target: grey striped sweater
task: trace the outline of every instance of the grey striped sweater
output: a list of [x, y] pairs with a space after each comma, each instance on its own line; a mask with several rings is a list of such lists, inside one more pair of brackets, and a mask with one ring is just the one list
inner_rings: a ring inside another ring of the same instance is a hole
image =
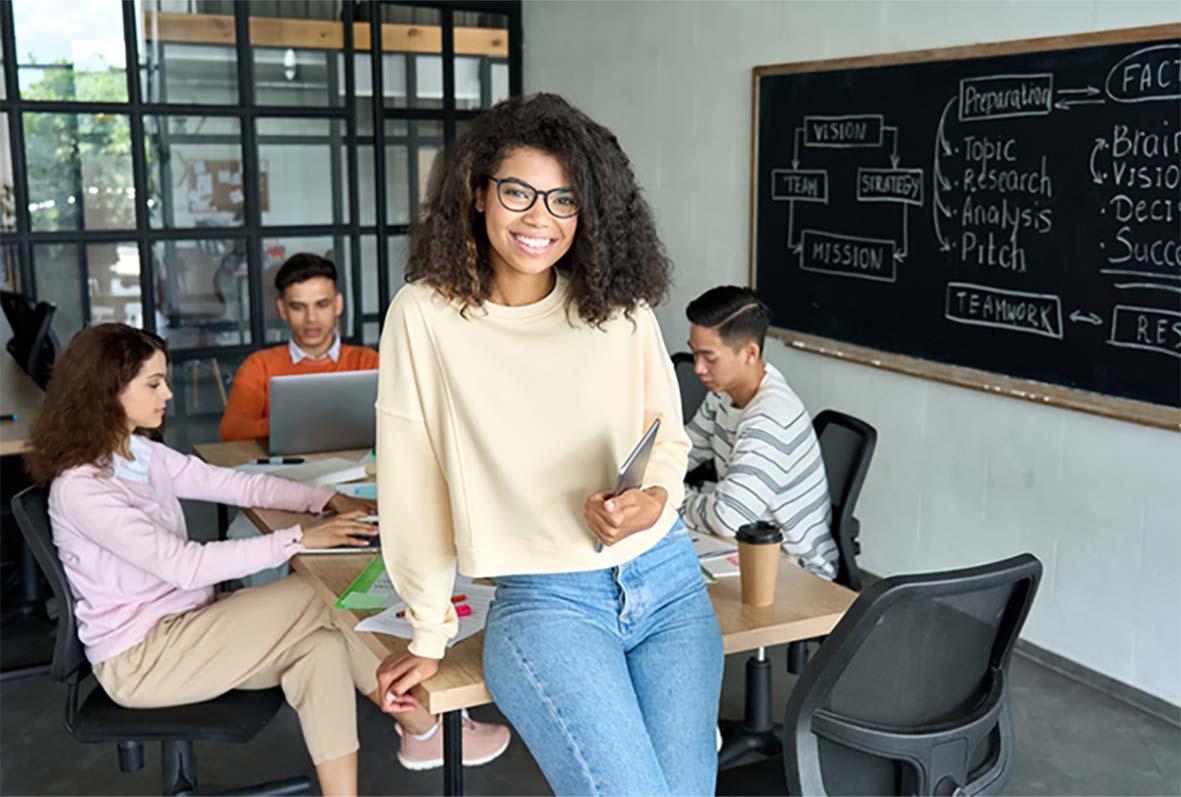
[[836, 575], [838, 550], [830, 532], [831, 506], [823, 460], [809, 413], [777, 369], [769, 364], [755, 397], [743, 408], [735, 408], [728, 393], [709, 393], [686, 429], [692, 442], [689, 469], [713, 459], [720, 481], [703, 489], [687, 488], [681, 512], [685, 524], [695, 530], [733, 537], [740, 526], [760, 519], [775, 522], [785, 535], [784, 547], [802, 567], [831, 580]]

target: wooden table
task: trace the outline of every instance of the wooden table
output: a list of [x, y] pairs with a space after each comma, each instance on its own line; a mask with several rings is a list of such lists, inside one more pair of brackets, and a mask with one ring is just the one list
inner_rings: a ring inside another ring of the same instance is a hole
[[0, 353], [0, 413], [17, 415], [17, 421], [0, 420], [0, 456], [19, 454], [26, 450], [29, 434], [43, 402], [44, 393], [16, 362], [8, 351]]
[[[784, 557], [780, 567], [775, 605], [759, 609], [741, 603], [739, 578], [725, 577], [710, 585], [709, 592], [722, 631], [725, 653], [729, 654], [827, 635], [856, 597], [856, 593], [808, 573]], [[460, 709], [493, 702], [483, 681], [482, 664], [483, 633], [478, 633], [448, 649], [437, 675], [415, 689], [415, 696], [433, 714], [444, 715], [445, 794], [458, 794], [462, 790], [459, 761]], [[372, 553], [297, 556], [292, 559], [292, 568], [311, 582], [327, 603], [333, 603], [372, 558]], [[210, 464], [232, 466], [266, 455], [262, 446], [254, 441], [195, 445], [195, 453]], [[307, 515], [271, 510], [248, 509], [245, 514], [265, 533], [305, 520]], [[380, 658], [405, 652], [410, 641], [383, 635], [353, 632]], [[361, 457], [363, 451], [306, 455], [309, 459], [325, 456]], [[355, 623], [375, 612], [351, 611]]]

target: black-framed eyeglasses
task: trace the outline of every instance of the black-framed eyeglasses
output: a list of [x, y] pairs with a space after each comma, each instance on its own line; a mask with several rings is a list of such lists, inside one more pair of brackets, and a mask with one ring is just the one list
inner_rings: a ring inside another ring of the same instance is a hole
[[513, 212], [525, 212], [533, 207], [538, 196], [542, 196], [546, 209], [556, 218], [570, 218], [578, 214], [580, 209], [577, 197], [572, 188], [558, 188], [542, 191], [517, 178], [489, 178], [496, 183], [498, 199], [504, 208]]

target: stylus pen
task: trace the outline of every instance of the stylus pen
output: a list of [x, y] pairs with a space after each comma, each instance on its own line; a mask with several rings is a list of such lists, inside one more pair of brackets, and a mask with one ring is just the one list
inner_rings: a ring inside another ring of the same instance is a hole
[[10, 413], [0, 414], [0, 421], [17, 421], [18, 417], [16, 414]]

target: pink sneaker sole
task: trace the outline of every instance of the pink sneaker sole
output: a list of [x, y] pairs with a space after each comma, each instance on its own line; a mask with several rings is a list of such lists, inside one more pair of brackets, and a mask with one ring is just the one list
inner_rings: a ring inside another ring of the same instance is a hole
[[[416, 761], [405, 759], [399, 750], [396, 757], [400, 764], [407, 769], [414, 771], [424, 771], [443, 767], [443, 757]], [[510, 732], [501, 747], [493, 752], [479, 759], [464, 758], [463, 767], [475, 767], [484, 765], [491, 762], [503, 754], [509, 745], [512, 737]]]

